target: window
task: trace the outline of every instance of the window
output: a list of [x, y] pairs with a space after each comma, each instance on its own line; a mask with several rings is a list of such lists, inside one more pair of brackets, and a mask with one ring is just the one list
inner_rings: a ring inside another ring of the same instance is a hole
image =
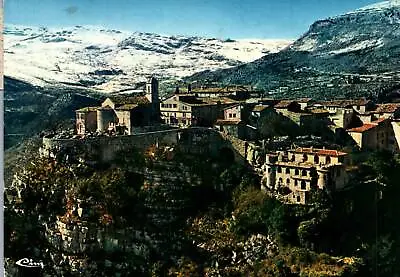
[[294, 185], [296, 188], [298, 184], [298, 180], [295, 180]]
[[229, 114], [229, 118], [232, 118], [232, 114], [230, 112]]
[[283, 181], [282, 178], [279, 178], [278, 183], [281, 184], [282, 184]]
[[232, 117], [235, 118], [236, 118], [236, 113], [232, 114]]
[[173, 104], [173, 108], [177, 108], [177, 104]]
[[301, 197], [299, 196], [297, 196], [297, 202], [300, 202], [301, 201]]
[[285, 172], [286, 174], [290, 174], [290, 169], [288, 168], [286, 168]]
[[299, 175], [299, 169], [296, 168], [295, 171], [295, 175]]
[[288, 178], [287, 177], [286, 182], [287, 186], [291, 185], [290, 184], [290, 179]]
[[327, 156], [326, 158], [326, 162], [328, 165], [331, 161], [331, 160], [330, 156]]
[[315, 155], [314, 158], [314, 162], [315, 164], [319, 164], [319, 159], [318, 155]]
[[303, 169], [302, 172], [302, 176], [307, 176], [307, 171]]
[[308, 159], [308, 158], [307, 154], [303, 154], [303, 162], [307, 161]]
[[304, 190], [306, 189], [306, 183], [303, 179], [303, 181], [301, 181], [301, 189]]
[[280, 167], [278, 167], [277, 170], [278, 173], [282, 173], [282, 168]]

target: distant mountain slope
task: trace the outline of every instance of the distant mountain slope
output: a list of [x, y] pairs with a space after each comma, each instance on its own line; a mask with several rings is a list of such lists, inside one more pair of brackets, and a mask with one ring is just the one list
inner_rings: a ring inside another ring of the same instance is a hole
[[93, 106], [99, 104], [103, 96], [94, 94], [89, 91], [75, 88], [60, 88], [56, 90], [36, 87], [24, 82], [9, 77], [5, 77], [5, 87], [4, 104], [5, 108], [4, 115], [4, 141], [6, 149], [22, 141], [23, 139], [31, 137], [44, 130], [55, 129], [61, 127], [73, 127], [73, 119], [75, 115], [75, 110], [87, 106]]
[[41, 86], [57, 84], [78, 85], [108, 92], [130, 88], [133, 84], [142, 81], [151, 74], [166, 78], [180, 78], [208, 69], [226, 68], [257, 59], [268, 53], [276, 52], [289, 45], [293, 41], [287, 40], [222, 40], [211, 38], [176, 36], [165, 36], [156, 34], [136, 32], [132, 33], [113, 30], [102, 29], [98, 27], [78, 26], [67, 28], [53, 29], [17, 26], [6, 26], [4, 33], [5, 72], [8, 76]]
[[322, 98], [336, 96], [359, 96], [386, 90], [396, 86], [400, 80], [400, 6], [398, 1], [386, 1], [342, 15], [315, 22], [303, 36], [297, 40], [289, 47], [277, 53], [265, 56], [253, 62], [228, 69], [198, 73], [188, 79], [191, 80], [207, 80], [228, 83], [251, 84], [263, 88], [273, 93], [285, 92], [287, 96], [305, 95]]

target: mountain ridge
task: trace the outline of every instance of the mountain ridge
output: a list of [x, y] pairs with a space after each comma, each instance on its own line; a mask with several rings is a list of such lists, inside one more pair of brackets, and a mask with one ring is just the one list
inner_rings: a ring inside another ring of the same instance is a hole
[[[50, 28], [9, 25], [4, 28], [5, 72], [8, 76], [38, 85], [44, 86], [48, 84], [66, 83], [89, 87], [102, 91], [107, 92], [129, 88], [131, 84], [143, 81], [150, 75], [154, 75], [167, 79], [178, 79], [206, 69], [225, 68], [257, 59], [267, 53], [278, 51], [290, 44], [292, 40], [253, 40], [243, 39], [239, 40], [208, 38], [193, 36], [170, 36], [141, 32], [129, 32], [90, 26], [79, 26], [60, 28]], [[100, 74], [106, 70], [114, 74]]]
[[[321, 98], [329, 98], [341, 96], [345, 93], [347, 97], [369, 96], [371, 94], [378, 94], [397, 85], [400, 80], [400, 35], [400, 6], [378, 5], [379, 9], [369, 8], [356, 13], [349, 13], [315, 21], [302, 36], [282, 51], [265, 56], [255, 61], [232, 68], [198, 73], [188, 78], [187, 81], [216, 81], [228, 84], [234, 83], [252, 85], [265, 90], [273, 95], [278, 94], [284, 97], [293, 97], [302, 96]], [[286, 93], [279, 93], [283, 87]]]

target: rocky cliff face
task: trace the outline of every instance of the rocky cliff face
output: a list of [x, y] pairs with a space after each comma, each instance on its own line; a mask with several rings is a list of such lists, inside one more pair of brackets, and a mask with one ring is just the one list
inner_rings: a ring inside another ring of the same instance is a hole
[[[6, 251], [10, 268], [23, 252], [24, 246], [34, 239], [36, 242], [35, 248], [25, 254], [44, 261], [46, 276], [71, 276], [68, 274], [83, 276], [125, 276], [146, 274], [151, 266], [153, 260], [176, 261], [182, 251], [192, 245], [183, 237], [187, 218], [195, 214], [213, 199], [212, 193], [218, 194], [218, 181], [205, 173], [220, 170], [218, 164], [213, 165], [205, 160], [199, 163], [194, 157], [188, 159], [184, 153], [179, 153], [170, 148], [152, 147], [143, 154], [125, 151], [125, 159], [105, 168], [98, 164], [93, 169], [84, 163], [59, 163], [51, 159], [37, 160], [15, 175], [13, 183], [7, 190], [6, 218], [8, 223], [6, 227], [6, 238], [10, 243]], [[203, 191], [210, 195], [199, 196]], [[25, 221], [19, 225], [20, 220]]]

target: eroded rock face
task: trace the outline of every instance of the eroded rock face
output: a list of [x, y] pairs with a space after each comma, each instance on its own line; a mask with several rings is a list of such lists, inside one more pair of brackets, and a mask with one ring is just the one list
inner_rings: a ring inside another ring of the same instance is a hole
[[[199, 200], [197, 195], [205, 184], [204, 173], [193, 164], [178, 159], [174, 149], [170, 147], [155, 148], [144, 154], [150, 157], [145, 163], [126, 160], [121, 165], [113, 164], [106, 168], [92, 168], [83, 161], [77, 163], [73, 162], [61, 164], [50, 158], [36, 160], [32, 167], [25, 168], [15, 176], [12, 186], [7, 190], [8, 200], [7, 209], [13, 216], [29, 219], [30, 229], [37, 229], [25, 239], [38, 238], [38, 250], [37, 257], [44, 261], [46, 274], [50, 276], [66, 276], [70, 274], [82, 276], [125, 276], [146, 274], [150, 261], [156, 257], [171, 260], [178, 259], [179, 255], [186, 243], [183, 234], [187, 218], [198, 210]], [[219, 185], [215, 182], [208, 180], [206, 185], [212, 190]], [[25, 225], [14, 232], [20, 233], [27, 228]], [[17, 228], [10, 220], [10, 229]], [[132, 196], [127, 198], [124, 194]]]

